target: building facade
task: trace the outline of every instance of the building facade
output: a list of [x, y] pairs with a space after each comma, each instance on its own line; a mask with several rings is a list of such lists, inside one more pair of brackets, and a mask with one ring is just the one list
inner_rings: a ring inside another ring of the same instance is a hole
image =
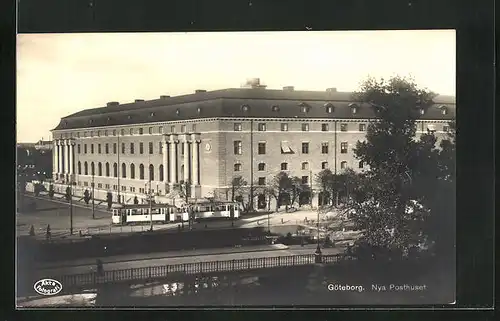
[[[323, 169], [328, 168], [337, 173], [347, 168], [362, 171], [367, 167], [355, 159], [353, 150], [357, 142], [363, 140], [369, 123], [375, 116], [372, 107], [351, 101], [351, 94], [329, 89], [323, 92], [297, 91], [292, 87], [286, 87], [281, 90], [269, 90], [254, 80], [248, 88], [227, 89], [208, 92], [199, 89], [194, 94], [174, 97], [164, 96], [152, 101], [137, 100], [133, 103], [121, 104], [112, 101], [105, 107], [85, 110], [64, 118], [53, 131], [53, 174], [56, 185], [75, 184], [75, 193], [82, 193], [94, 183], [96, 198], [105, 199], [106, 192], [111, 191], [116, 202], [131, 203], [135, 196], [144, 200], [150, 185], [157, 202], [166, 202], [176, 197], [173, 186], [181, 182], [190, 182], [190, 195], [197, 199], [215, 195], [219, 198], [228, 198], [233, 178], [240, 175], [250, 186], [267, 185], [278, 172], [283, 171], [300, 178], [304, 184], [314, 184], [314, 176]], [[438, 97], [434, 106], [422, 111], [417, 124], [417, 135], [431, 131], [435, 132], [437, 137], [443, 137], [449, 129], [449, 122], [455, 118], [455, 102], [453, 97]], [[256, 204], [259, 196], [254, 194]]]

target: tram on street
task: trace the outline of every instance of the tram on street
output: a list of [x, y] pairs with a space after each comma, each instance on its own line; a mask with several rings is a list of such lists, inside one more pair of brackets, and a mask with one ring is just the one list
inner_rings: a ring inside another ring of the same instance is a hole
[[[163, 223], [184, 221], [188, 221], [189, 216], [185, 211], [172, 205], [166, 204], [113, 204], [112, 209], [112, 224], [144, 223], [152, 221], [158, 223]], [[150, 207], [151, 209], [151, 215], [150, 212]]]
[[194, 219], [199, 220], [213, 218], [221, 218], [230, 219], [232, 218], [236, 219], [240, 217], [241, 211], [240, 204], [236, 202], [200, 202], [190, 205], [190, 210], [192, 210], [194, 215]]

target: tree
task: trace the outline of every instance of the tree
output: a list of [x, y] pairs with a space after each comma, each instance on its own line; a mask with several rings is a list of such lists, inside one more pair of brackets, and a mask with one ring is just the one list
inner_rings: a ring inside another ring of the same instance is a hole
[[[189, 205], [189, 200], [191, 189], [191, 183], [188, 181], [181, 180], [180, 182], [173, 185], [173, 197], [179, 197], [185, 201], [186, 210], [188, 211], [188, 215], [189, 217], [188, 222], [190, 229], [191, 227], [192, 222], [194, 219], [194, 212], [190, 206]], [[182, 227], [184, 227], [184, 222], [182, 219]]]
[[69, 187], [66, 187], [65, 199], [69, 202], [70, 201], [72, 196], [71, 193], [72, 195], [71, 191], [71, 187], [67, 186]]
[[288, 206], [290, 199], [289, 201], [290, 192], [292, 189], [292, 180], [287, 173], [282, 171], [280, 172], [273, 178], [268, 190], [267, 190], [270, 195], [276, 200], [276, 212], [279, 208], [282, 202], [286, 202]]
[[370, 78], [363, 83], [360, 91], [353, 95], [353, 100], [362, 104], [361, 108], [373, 108], [377, 119], [370, 123], [367, 129], [366, 141], [358, 142], [354, 151], [356, 157], [370, 167], [370, 171], [365, 175], [362, 190], [358, 191], [363, 196], [349, 203], [354, 208], [353, 216], [356, 227], [364, 231], [362, 240], [370, 246], [380, 247], [400, 251], [404, 251], [421, 239], [421, 225], [428, 213], [427, 209], [415, 205], [416, 192], [413, 183], [418, 171], [418, 164], [422, 159], [418, 149], [431, 142], [418, 142], [415, 138], [416, 127], [415, 122], [420, 116], [420, 109], [427, 110], [433, 103], [434, 93], [418, 88], [413, 80], [399, 77], [393, 77], [387, 81]]
[[317, 174], [316, 174], [315, 178], [315, 182], [318, 187], [319, 185], [323, 196], [323, 201], [321, 205], [326, 205], [327, 201], [326, 196], [329, 196], [333, 205], [334, 200], [333, 196], [337, 190], [336, 185], [337, 184], [336, 179], [336, 175], [329, 169], [324, 169]]
[[111, 209], [113, 202], [112, 194], [111, 192], [107, 192], [106, 197], [107, 202], [108, 210], [112, 210]]
[[84, 192], [84, 202], [87, 204], [89, 204], [89, 202], [91, 198], [89, 191], [86, 189]]

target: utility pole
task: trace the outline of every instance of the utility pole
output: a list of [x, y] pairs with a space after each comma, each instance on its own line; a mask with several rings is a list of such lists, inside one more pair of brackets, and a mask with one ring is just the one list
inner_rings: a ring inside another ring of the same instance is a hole
[[254, 146], [253, 141], [253, 119], [251, 119], [250, 126], [251, 124], [250, 133], [250, 165], [250, 208], [249, 210], [253, 212], [254, 210], [253, 201], [254, 203], [254, 194], [253, 196], [254, 190], [253, 186], [254, 182], [253, 183], [254, 179], [253, 166], [254, 168], [253, 150]]
[[152, 212], [152, 197], [151, 182], [151, 175], [149, 178], [149, 203], [150, 221], [150, 231], [153, 231], [153, 227]]
[[120, 143], [120, 132], [118, 132], [117, 139], [117, 181], [118, 189], [117, 193], [118, 197], [118, 204], [121, 204], [120, 189], [120, 168], [121, 170], [120, 161], [120, 152], [121, 148]]
[[94, 173], [92, 173], [92, 181], [91, 185], [92, 189], [92, 218], [95, 219], [95, 211], [94, 194]]
[[69, 190], [69, 195], [70, 213], [70, 235], [73, 235], [73, 217], [72, 200], [72, 195], [73, 197], [72, 188], [72, 183], [70, 179]]

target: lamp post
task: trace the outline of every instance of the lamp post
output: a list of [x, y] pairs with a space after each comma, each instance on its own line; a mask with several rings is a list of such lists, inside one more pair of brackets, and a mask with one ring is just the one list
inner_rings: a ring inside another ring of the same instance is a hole
[[73, 235], [73, 217], [72, 200], [72, 183], [70, 178], [69, 183], [69, 200], [70, 218], [70, 235]]
[[92, 173], [92, 181], [91, 186], [92, 190], [91, 194], [92, 192], [92, 218], [95, 219], [95, 210], [94, 193], [94, 173]]
[[147, 195], [149, 200], [149, 206], [150, 224], [150, 231], [153, 231], [153, 227], [152, 212], [152, 199], [151, 182], [151, 175], [149, 178], [149, 182], [144, 185], [147, 185], [148, 187], [148, 191]]

